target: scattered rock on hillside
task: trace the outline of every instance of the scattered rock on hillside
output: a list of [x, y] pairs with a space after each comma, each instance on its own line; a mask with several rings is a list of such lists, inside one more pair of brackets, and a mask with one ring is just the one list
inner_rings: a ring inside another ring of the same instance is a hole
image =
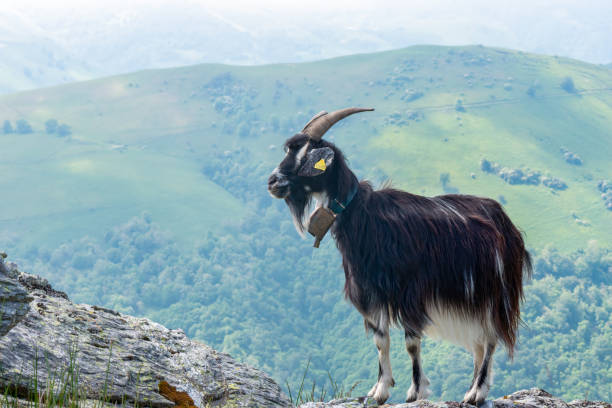
[[2, 328], [8, 332], [0, 337], [0, 390], [4, 393], [8, 386], [22, 398], [26, 398], [33, 379], [36, 359], [39, 391], [47, 387], [51, 378], [70, 373], [70, 359], [78, 372], [80, 398], [141, 407], [207, 406], [228, 405], [240, 407], [286, 407], [291, 404], [278, 385], [263, 372], [237, 362], [227, 355], [190, 339], [180, 330], [170, 330], [147, 319], [129, 316], [101, 307], [72, 303], [64, 293], [55, 290], [42, 278], [20, 272], [13, 265], [9, 268], [2, 262], [0, 266], [1, 312], [10, 322], [7, 326], [3, 317]]
[[[577, 400], [567, 403], [560, 399], [555, 397], [543, 390], [538, 388], [532, 388], [528, 390], [522, 390], [501, 398], [486, 402], [482, 407], [491, 408], [513, 408], [517, 407], [528, 408], [612, 408], [611, 404], [606, 402], [596, 401]], [[299, 408], [358, 408], [373, 407], [377, 405], [364, 404], [363, 399], [353, 398], [332, 400], [328, 402], [311, 402], [300, 405]], [[416, 402], [391, 405], [386, 405], [395, 408], [452, 408], [473, 407], [472, 405], [449, 401], [445, 402], [433, 402], [425, 400], [421, 400]]]

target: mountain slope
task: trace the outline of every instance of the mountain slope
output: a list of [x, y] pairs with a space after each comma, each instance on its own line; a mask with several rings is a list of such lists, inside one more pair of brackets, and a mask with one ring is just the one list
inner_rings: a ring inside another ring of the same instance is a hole
[[[104, 225], [111, 226], [145, 210], [176, 235], [190, 240], [213, 227], [244, 217], [244, 205], [210, 183], [198, 171], [216, 154], [239, 148], [247, 149], [253, 162], [272, 169], [281, 156], [280, 150], [268, 149], [301, 128], [315, 111], [354, 105], [375, 106], [377, 112], [350, 119], [328, 134], [344, 149], [360, 176], [378, 179], [390, 177], [398, 187], [430, 195], [453, 191], [501, 198], [513, 219], [526, 233], [528, 246], [539, 248], [549, 244], [567, 251], [582, 248], [590, 238], [606, 243], [612, 230], [612, 213], [606, 210], [597, 181], [612, 178], [612, 122], [612, 72], [603, 67], [566, 59], [479, 47], [412, 47], [404, 50], [339, 58], [314, 63], [243, 67], [204, 65], [175, 69], [147, 71], [0, 97], [0, 120], [28, 119], [36, 133], [0, 135], [3, 144], [2, 189], [14, 192], [16, 200], [0, 204], [0, 225], [20, 228], [34, 239], [59, 241], [87, 234], [100, 235]], [[480, 171], [482, 158], [511, 169], [539, 171], [542, 178], [560, 179], [568, 186], [564, 191], [533, 184], [510, 184], [496, 174]], [[51, 117], [72, 127], [72, 136], [64, 139], [44, 133], [44, 122]], [[584, 164], [578, 166], [565, 162], [564, 151], [580, 156]], [[573, 86], [565, 90], [560, 85], [569, 77]]]

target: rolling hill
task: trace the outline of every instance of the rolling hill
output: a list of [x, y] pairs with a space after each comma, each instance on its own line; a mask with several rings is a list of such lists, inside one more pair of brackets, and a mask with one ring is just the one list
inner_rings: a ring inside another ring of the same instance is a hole
[[[428, 195], [441, 194], [445, 189], [500, 198], [524, 232], [531, 247], [540, 248], [549, 244], [566, 251], [582, 248], [590, 238], [606, 242], [612, 232], [612, 213], [606, 210], [597, 187], [598, 180], [612, 178], [612, 88], [612, 72], [602, 67], [571, 60], [482, 47], [412, 47], [404, 50], [340, 58], [313, 63], [242, 67], [202, 65], [176, 69], [147, 71], [0, 97], [0, 120], [28, 119], [36, 132], [29, 134], [0, 134], [3, 148], [1, 187], [15, 198], [0, 205], [0, 226], [25, 242], [35, 244], [51, 239], [57, 242], [85, 234], [99, 235], [104, 228], [146, 210], [176, 235], [189, 240], [225, 222], [222, 211], [231, 209], [233, 220], [245, 216], [244, 206], [198, 172], [211, 153], [247, 147], [254, 159], [272, 169], [280, 157], [279, 150], [271, 149], [299, 129], [315, 111], [354, 105], [375, 106], [377, 112], [350, 121], [330, 133], [365, 177], [391, 178], [397, 186]], [[497, 175], [480, 171], [482, 158], [511, 169], [532, 170], [567, 183], [566, 190], [555, 190], [540, 184], [512, 184]], [[44, 122], [52, 117], [72, 127], [72, 135], [67, 139], [44, 133]], [[580, 166], [565, 162], [563, 149], [584, 159]], [[575, 85], [569, 92], [559, 87], [566, 77]], [[444, 187], [439, 178], [446, 173], [449, 177]]]

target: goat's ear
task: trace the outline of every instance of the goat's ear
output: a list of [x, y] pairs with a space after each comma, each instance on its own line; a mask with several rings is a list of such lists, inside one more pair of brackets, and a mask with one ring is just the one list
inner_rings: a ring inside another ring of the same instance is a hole
[[307, 155], [306, 160], [298, 171], [298, 176], [308, 177], [317, 176], [323, 174], [331, 164], [334, 157], [334, 153], [332, 149], [328, 147], [312, 149]]

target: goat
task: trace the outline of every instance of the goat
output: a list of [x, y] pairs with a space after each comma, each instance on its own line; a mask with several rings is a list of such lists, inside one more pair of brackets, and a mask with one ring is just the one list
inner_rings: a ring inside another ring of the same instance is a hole
[[464, 396], [463, 402], [479, 405], [485, 401], [491, 384], [492, 355], [500, 341], [512, 356], [516, 342], [523, 294], [523, 279], [531, 275], [531, 261], [520, 232], [495, 200], [468, 195], [451, 194], [432, 197], [425, 197], [388, 187], [375, 191], [367, 180], [359, 182], [348, 166], [342, 153], [335, 145], [322, 139], [323, 134], [335, 123], [349, 115], [371, 109], [348, 108], [330, 113], [322, 112], [314, 117], [301, 132], [288, 139], [285, 144], [286, 156], [268, 178], [268, 189], [272, 196], [286, 201], [299, 232], [303, 233], [306, 213], [313, 198], [317, 200], [317, 208], [311, 216], [308, 229], [317, 239], [316, 246], [329, 227], [341, 254], [345, 278], [344, 294], [361, 314], [367, 331], [371, 330], [378, 350], [379, 368], [378, 380], [367, 395], [382, 405], [389, 397], [388, 388], [394, 386], [389, 355], [389, 327], [392, 323], [404, 329], [407, 350], [413, 364], [412, 383], [406, 395], [406, 402], [427, 398], [429, 381], [423, 372], [420, 357], [421, 338], [425, 334], [446, 339], [465, 347], [473, 354], [474, 368], [471, 387]]

